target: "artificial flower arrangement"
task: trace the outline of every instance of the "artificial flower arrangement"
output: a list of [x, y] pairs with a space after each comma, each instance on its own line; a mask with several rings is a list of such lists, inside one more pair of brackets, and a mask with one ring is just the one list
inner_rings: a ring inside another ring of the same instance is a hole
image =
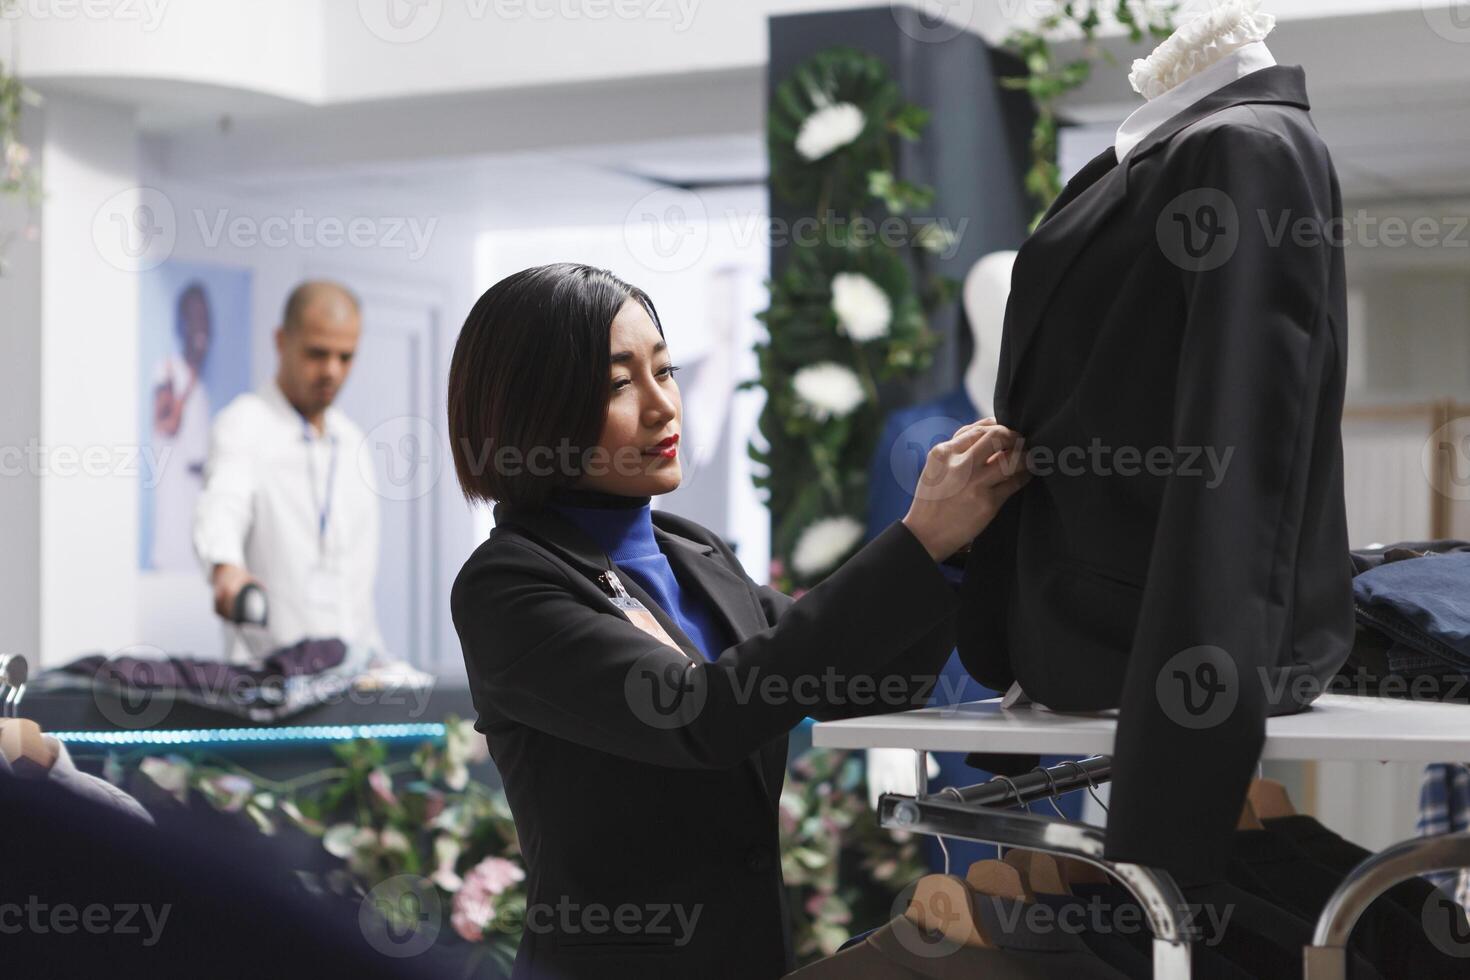
[[748, 452], [764, 468], [755, 485], [769, 491], [768, 507], [774, 516], [772, 584], [794, 596], [817, 583], [863, 543], [868, 464], [882, 426], [879, 384], [918, 375], [930, 365], [938, 339], [928, 324], [933, 313], [956, 294], [955, 282], [928, 272], [931, 258], [950, 254], [957, 240], [945, 223], [922, 215], [933, 202], [933, 189], [900, 179], [895, 172], [895, 143], [920, 139], [928, 111], [904, 101], [888, 70], [875, 56], [840, 46], [820, 53], [800, 65], [773, 93], [767, 126], [773, 194], [804, 213], [792, 228], [805, 227], [811, 234], [793, 237], [788, 261], [769, 284], [770, 304], [761, 315], [769, 337], [755, 346], [761, 375], [740, 387], [764, 387], [767, 399], [758, 425], [766, 446], [750, 445]]
[[[485, 742], [468, 721], [450, 718], [442, 743], [424, 742], [406, 759], [391, 762], [383, 742], [361, 739], [332, 746], [339, 765], [284, 781], [270, 780], [201, 753], [138, 757], [136, 770], [183, 806], [196, 799], [273, 837], [290, 828], [313, 838], [338, 866], [325, 876], [297, 872], [308, 891], [350, 899], [388, 919], [399, 934], [424, 927], [425, 908], [439, 944], [459, 944], [468, 975], [479, 975], [487, 960], [507, 976], [519, 944], [526, 911], [526, 873], [512, 816], [504, 794], [470, 778], [470, 766], [486, 759]], [[897, 892], [925, 871], [916, 841], [909, 835], [879, 829], [867, 804], [860, 757], [844, 752], [813, 748], [795, 760], [780, 799], [781, 851], [797, 954], [802, 963], [832, 954], [858, 924], [883, 921]], [[124, 785], [133, 764], [113, 754], [103, 772], [113, 783]]]

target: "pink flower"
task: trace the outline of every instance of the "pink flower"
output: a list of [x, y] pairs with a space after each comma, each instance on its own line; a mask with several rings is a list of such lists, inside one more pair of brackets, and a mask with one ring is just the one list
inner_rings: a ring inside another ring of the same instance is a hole
[[397, 804], [397, 799], [393, 791], [391, 777], [381, 769], [374, 769], [369, 774], [367, 780], [372, 792], [385, 803], [392, 806]]
[[495, 898], [526, 877], [524, 871], [512, 861], [497, 857], [488, 857], [463, 876], [463, 883], [453, 899], [451, 923], [456, 932], [468, 941], [479, 942], [495, 917]]
[[425, 794], [425, 802], [424, 823], [430, 823], [442, 813], [446, 806], [446, 800], [443, 793], [436, 790], [431, 790]]

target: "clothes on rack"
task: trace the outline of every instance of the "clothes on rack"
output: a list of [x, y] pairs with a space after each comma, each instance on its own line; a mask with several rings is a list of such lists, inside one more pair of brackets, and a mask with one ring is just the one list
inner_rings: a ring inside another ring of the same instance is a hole
[[[1291, 840], [1314, 861], [1344, 876], [1372, 855], [1370, 851], [1345, 839], [1309, 815], [1295, 815], [1263, 819], [1263, 825], [1268, 829]], [[1415, 877], [1395, 886], [1385, 893], [1381, 900], [1390, 901], [1412, 915], [1421, 915], [1429, 902], [1436, 897], [1437, 889], [1429, 880]], [[1421, 821], [1420, 834], [1448, 832], [1451, 828], [1426, 827]], [[1466, 784], [1466, 805], [1470, 808], [1470, 784]]]
[[[1429, 765], [1423, 774], [1417, 828], [1420, 837], [1470, 830], [1470, 765], [1459, 763]], [[1456, 872], [1445, 872], [1427, 876], [1431, 882], [1450, 894], [1457, 904], [1470, 911], [1470, 868]]]
[[[1316, 862], [1288, 837], [1269, 828], [1238, 831], [1233, 841], [1230, 880], [1240, 888], [1266, 900], [1309, 923], [1316, 923], [1343, 876]], [[1411, 915], [1390, 901], [1372, 903], [1357, 923], [1350, 938], [1350, 947], [1358, 952], [1385, 977], [1434, 978], [1465, 977], [1467, 964], [1438, 950], [1421, 924], [1422, 908]]]
[[[966, 939], [1006, 949], [980, 911], [1008, 908], [1003, 899], [1026, 897], [1019, 913], [1005, 916], [1008, 930], [1059, 932], [1081, 942], [1070, 953], [1086, 949], [1093, 962], [1125, 977], [1147, 980], [1153, 976], [1154, 937], [1143, 908], [1129, 889], [1074, 862], [1045, 860], [1021, 847], [1008, 848], [1005, 865], [959, 869], [969, 890], [968, 911], [950, 881], [934, 880], [919, 900], [923, 881], [915, 886], [915, 898], [902, 917], [848, 940], [834, 956], [792, 974], [813, 979], [851, 975], [871, 978], [960, 976], [932, 963], [921, 973], [901, 958], [882, 955], [886, 943], [896, 935], [902, 947], [931, 961], [974, 954], [954, 947]], [[1225, 881], [1179, 886], [1189, 914], [1181, 925], [1196, 935], [1190, 953], [1193, 980], [1296, 980], [1303, 975], [1304, 954], [1332, 896], [1369, 853], [1308, 816], [1296, 814], [1281, 785], [1261, 780], [1252, 785], [1240, 828], [1232, 834]], [[1442, 914], [1434, 902], [1449, 900], [1430, 883], [1419, 877], [1390, 888], [1370, 903], [1350, 933], [1345, 974], [1353, 980], [1446, 980], [1467, 975], [1466, 962], [1426, 928], [1427, 916]], [[1004, 803], [1003, 787], [1032, 799], [1037, 794], [1066, 792], [1077, 775], [1058, 768], [1021, 779], [1021, 787], [1001, 779], [936, 796], [928, 810], [920, 800], [912, 814], [892, 826], [912, 826], [922, 834], [956, 833], [968, 823], [954, 812], [955, 805], [972, 808], [976, 837], [988, 831], [1011, 835], [1011, 841], [1050, 839], [1049, 827], [988, 824], [985, 818], [1017, 809]], [[1108, 778], [1110, 758], [1089, 759], [1088, 778]], [[947, 933], [927, 940], [910, 918]], [[1461, 928], [1449, 923], [1449, 936], [1470, 935], [1470, 919]]]
[[900, 918], [872, 932], [862, 942], [787, 975], [794, 980], [976, 980], [1128, 980], [1126, 976], [1099, 959], [1078, 936], [1065, 929], [1043, 926], [1020, 902], [983, 895], [974, 904], [977, 919], [998, 948], [936, 946], [908, 921]]
[[[1312, 924], [1228, 883], [1220, 882], [1181, 889], [1193, 913], [1192, 923], [1200, 932], [1193, 951], [1193, 980], [1233, 977], [1242, 972], [1255, 980], [1286, 980], [1301, 977], [1302, 949], [1311, 942]], [[1129, 892], [1117, 884], [1075, 884], [1072, 891], [1082, 900], [1098, 900], [1116, 921], [1144, 922], [1143, 910]], [[1380, 974], [1354, 953], [1349, 975], [1356, 980], [1380, 980]], [[1144, 929], [1126, 934], [1140, 952], [1151, 950], [1152, 938]]]
[[55, 760], [49, 770], [37, 775], [22, 775], [14, 770], [3, 754], [0, 754], [0, 778], [27, 779], [49, 783], [79, 797], [91, 800], [148, 824], [153, 824], [154, 820], [146, 808], [123, 789], [103, 779], [78, 769], [65, 743], [51, 735], [43, 733], [42, 737], [55, 754]]

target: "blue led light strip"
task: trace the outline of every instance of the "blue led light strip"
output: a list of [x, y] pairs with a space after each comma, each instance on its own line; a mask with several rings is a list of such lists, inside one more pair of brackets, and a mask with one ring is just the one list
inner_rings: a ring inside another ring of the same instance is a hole
[[404, 724], [327, 725], [268, 728], [214, 728], [147, 731], [56, 731], [48, 733], [64, 742], [75, 744], [111, 745], [263, 744], [299, 742], [332, 742], [364, 738], [377, 739], [442, 738], [445, 734], [445, 726], [440, 723], [413, 723]]

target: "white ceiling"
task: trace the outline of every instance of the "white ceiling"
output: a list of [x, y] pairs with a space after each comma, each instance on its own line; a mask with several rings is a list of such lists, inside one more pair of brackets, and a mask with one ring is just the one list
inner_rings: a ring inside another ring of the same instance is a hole
[[[511, 91], [363, 102], [325, 107], [283, 106], [276, 113], [256, 102], [226, 129], [196, 122], [203, 93], [184, 99], [192, 119], [170, 126], [168, 108], [183, 99], [176, 91], [153, 105], [148, 142], [151, 159], [167, 176], [208, 183], [233, 194], [284, 199], [307, 193], [313, 199], [462, 217], [487, 227], [621, 222], [630, 201], [660, 185], [645, 176], [681, 183], [762, 182], [766, 168], [763, 140], [764, 71], [727, 70], [605, 83], [537, 86]], [[1413, 198], [1427, 202], [1470, 198], [1470, 38], [1459, 44], [1433, 32], [1418, 6], [1412, 10], [1280, 23], [1269, 42], [1280, 63], [1305, 65], [1317, 124], [1331, 149], [1350, 204]], [[1093, 81], [1065, 104], [1064, 114], [1076, 122], [1115, 125], [1140, 101], [1126, 84], [1127, 64], [1144, 51], [1111, 42], [1118, 64], [1100, 66]]]

